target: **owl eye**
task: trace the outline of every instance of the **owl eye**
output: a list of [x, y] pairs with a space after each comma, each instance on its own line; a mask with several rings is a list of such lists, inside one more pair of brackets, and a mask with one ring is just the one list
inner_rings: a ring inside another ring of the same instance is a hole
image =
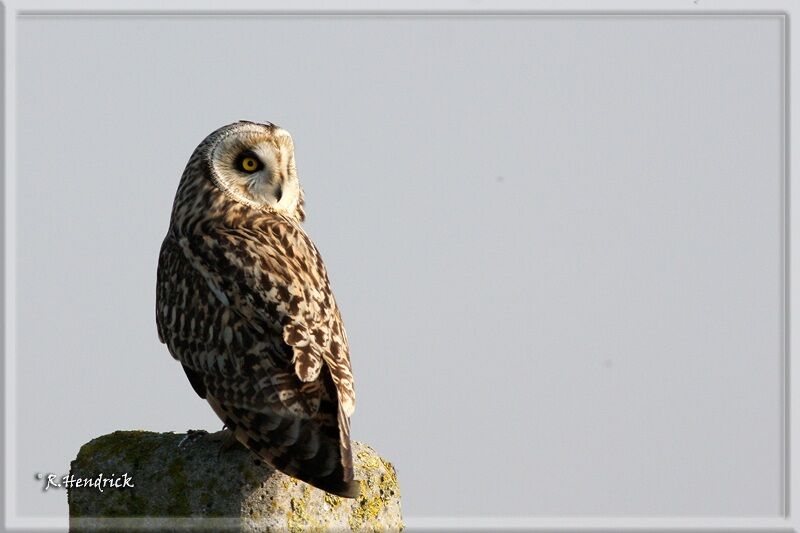
[[243, 171], [248, 173], [252, 173], [260, 169], [262, 165], [260, 160], [253, 154], [247, 152], [238, 157], [238, 167]]

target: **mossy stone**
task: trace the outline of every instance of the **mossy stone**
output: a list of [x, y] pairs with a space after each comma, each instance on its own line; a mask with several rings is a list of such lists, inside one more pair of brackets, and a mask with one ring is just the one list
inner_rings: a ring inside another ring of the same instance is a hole
[[361, 480], [362, 493], [358, 499], [343, 498], [327, 493], [272, 469], [240, 446], [220, 453], [221, 444], [227, 435], [222, 432], [157, 433], [144, 431], [118, 431], [95, 439], [84, 445], [71, 465], [71, 474], [77, 479], [129, 475], [134, 487], [97, 489], [93, 487], [68, 488], [71, 531], [114, 531], [124, 529], [148, 529], [161, 531], [214, 530], [289, 532], [328, 531], [400, 531], [403, 527], [400, 509], [400, 493], [395, 468], [368, 446], [357, 442], [353, 443], [356, 479]]

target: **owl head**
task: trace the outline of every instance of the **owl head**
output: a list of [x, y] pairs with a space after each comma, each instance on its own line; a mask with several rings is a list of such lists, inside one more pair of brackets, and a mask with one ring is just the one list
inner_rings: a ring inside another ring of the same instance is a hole
[[220, 192], [236, 202], [257, 210], [272, 210], [302, 221], [304, 217], [303, 204], [303, 194], [296, 171], [292, 137], [287, 131], [271, 123], [258, 123], [246, 121], [240, 121], [220, 128], [208, 136], [195, 151], [189, 166], [195, 161], [205, 167], [203, 172]]

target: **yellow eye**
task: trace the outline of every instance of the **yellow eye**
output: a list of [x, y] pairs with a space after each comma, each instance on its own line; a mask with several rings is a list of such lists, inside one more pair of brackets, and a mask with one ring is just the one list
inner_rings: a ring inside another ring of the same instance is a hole
[[241, 160], [241, 167], [244, 171], [249, 172], [253, 172], [259, 167], [258, 162], [255, 158], [251, 157], [246, 157]]

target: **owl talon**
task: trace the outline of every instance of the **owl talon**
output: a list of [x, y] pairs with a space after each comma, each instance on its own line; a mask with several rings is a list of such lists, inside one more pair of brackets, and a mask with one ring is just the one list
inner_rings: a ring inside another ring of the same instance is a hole
[[181, 448], [192, 441], [199, 437], [208, 433], [206, 430], [194, 430], [190, 429], [178, 444], [178, 448]]
[[225, 430], [227, 434], [218, 451], [217, 457], [218, 459], [221, 457], [222, 453], [230, 451], [230, 450], [241, 446], [233, 431]]

